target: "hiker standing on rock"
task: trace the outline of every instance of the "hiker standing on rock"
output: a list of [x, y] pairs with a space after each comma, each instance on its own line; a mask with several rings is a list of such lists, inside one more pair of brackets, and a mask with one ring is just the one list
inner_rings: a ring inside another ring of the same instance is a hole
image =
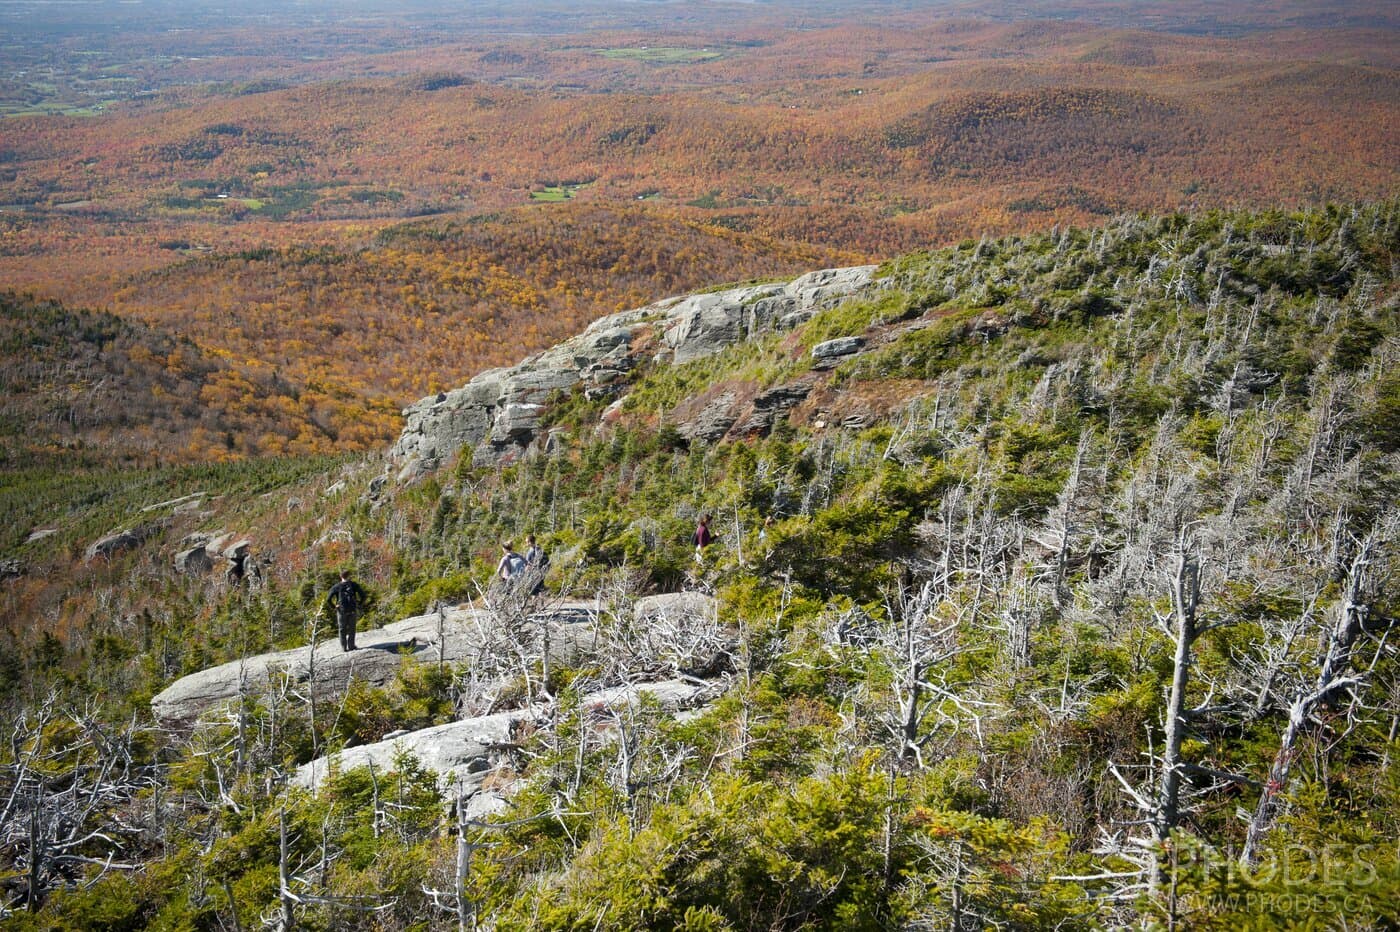
[[359, 584], [351, 579], [349, 571], [341, 571], [340, 581], [332, 587], [327, 596], [327, 604], [335, 609], [340, 642], [343, 652], [348, 652], [357, 649], [355, 644], [356, 624], [360, 610], [367, 600], [367, 593]]

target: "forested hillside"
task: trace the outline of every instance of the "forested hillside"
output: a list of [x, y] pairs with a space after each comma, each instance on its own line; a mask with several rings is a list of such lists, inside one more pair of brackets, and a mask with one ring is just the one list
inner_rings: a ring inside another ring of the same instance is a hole
[[[1395, 22], [1381, 4], [1284, 4], [1208, 15], [1193, 5], [1075, 3], [996, 5], [884, 5], [878, 18], [839, 1], [825, 5], [747, 4], [743, 10], [594, 4], [565, 23], [535, 3], [496, 12], [496, 28], [460, 31], [460, 14], [410, 3], [388, 19], [367, 9], [334, 26], [297, 7], [216, 17], [152, 5], [97, 22], [76, 6], [16, 27], [0, 86], [0, 289], [62, 303], [67, 313], [103, 312], [190, 346], [199, 375], [168, 354], [105, 370], [101, 393], [122, 425], [49, 416], [85, 384], [24, 387], [11, 424], [37, 427], [26, 448], [81, 448], [89, 462], [205, 462], [244, 457], [326, 455], [384, 447], [393, 437], [402, 405], [559, 341], [602, 315], [691, 290], [865, 262], [974, 237], [1098, 223], [1123, 212], [1308, 205], [1392, 197], [1400, 150]], [[88, 362], [48, 354], [45, 365], [88, 371]], [[147, 402], [147, 383], [173, 393]], [[171, 28], [181, 14], [199, 28]]]
[[[1400, 206], [1393, 202], [1307, 211], [1123, 216], [1098, 227], [969, 242], [886, 262], [875, 291], [686, 364], [639, 336], [635, 362], [604, 386], [558, 393], [538, 411], [540, 443], [501, 467], [460, 456], [427, 477], [401, 484], [379, 460], [247, 463], [142, 473], [139, 482], [50, 482], [25, 497], [25, 522], [54, 534], [8, 548], [20, 562], [0, 593], [10, 626], [4, 674], [3, 896], [13, 928], [365, 928], [627, 929], [1214, 928], [1389, 928], [1400, 919], [1397, 615], [1400, 464]], [[362, 633], [385, 623], [472, 600], [489, 650], [456, 662], [405, 643], [397, 676], [327, 695], [309, 667], [253, 687], [234, 664], [235, 702], [192, 727], [154, 723], [147, 700], [183, 674], [275, 649], [305, 648], [334, 572], [351, 566], [374, 596]], [[444, 808], [458, 793], [403, 753], [388, 767], [335, 769], [314, 792], [296, 767], [388, 734], [508, 715], [471, 783], [509, 801], [497, 816]], [[237, 529], [271, 560], [255, 589], [168, 567], [181, 535]], [[500, 540], [536, 533], [553, 557], [536, 602], [490, 589]], [[586, 648], [562, 663], [530, 613], [567, 597], [587, 601]], [[683, 588], [716, 597], [716, 613], [673, 625], [633, 612], [640, 596]], [[606, 689], [656, 687], [669, 677], [701, 685], [703, 700], [679, 715], [654, 696], [608, 705]], [[765, 423], [731, 419], [707, 442], [695, 420], [781, 395], [792, 402]], [[148, 523], [139, 545], [81, 562], [94, 529]], [[707, 511], [719, 540], [696, 558], [689, 535]]]
[[564, 338], [606, 313], [719, 282], [788, 274], [852, 259], [851, 255], [697, 222], [664, 211], [565, 205], [551, 213], [525, 211], [399, 224], [322, 247], [255, 248], [228, 255], [201, 256], [128, 278], [103, 314], [20, 298], [6, 299], [0, 356], [12, 395], [5, 432], [15, 453], [80, 449], [91, 464], [217, 461], [251, 456], [312, 455], [383, 448], [399, 428], [399, 409], [424, 394], [453, 386], [481, 369], [508, 364]]
[[[327, 430], [310, 418], [297, 418], [296, 388], [267, 368], [255, 376], [235, 372], [228, 359], [189, 339], [106, 313], [69, 309], [60, 304], [0, 292], [0, 389], [6, 400], [0, 426], [0, 468], [6, 470], [90, 466], [144, 465], [195, 458], [219, 458], [243, 452], [236, 436], [256, 424], [256, 435], [277, 436], [315, 448], [318, 444], [305, 436]], [[231, 381], [243, 387], [238, 407], [215, 406], [216, 386]]]

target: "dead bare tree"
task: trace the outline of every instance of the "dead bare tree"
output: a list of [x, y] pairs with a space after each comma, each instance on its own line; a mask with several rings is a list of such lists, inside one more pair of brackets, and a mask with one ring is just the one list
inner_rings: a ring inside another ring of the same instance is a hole
[[[1177, 556], [1177, 567], [1171, 584], [1172, 630], [1174, 641], [1173, 671], [1164, 724], [1164, 743], [1160, 765], [1160, 783], [1152, 816], [1152, 828], [1158, 844], [1164, 848], [1170, 844], [1171, 834], [1180, 822], [1181, 750], [1187, 727], [1186, 695], [1192, 664], [1192, 650], [1202, 631], [1199, 615], [1200, 597], [1200, 568], [1198, 555], [1189, 553], [1184, 545]], [[1160, 860], [1153, 858], [1149, 883], [1157, 890], [1161, 880]]]
[[138, 765], [131, 748], [142, 732], [134, 721], [121, 730], [103, 726], [98, 706], [60, 712], [52, 695], [30, 713], [24, 713], [13, 725], [8, 752], [0, 768], [0, 793], [5, 798], [0, 814], [0, 849], [8, 853], [12, 875], [23, 880], [1, 912], [22, 905], [31, 912], [40, 908], [53, 888], [82, 880], [89, 883], [112, 871], [137, 870], [140, 865], [129, 860], [128, 851], [141, 829], [122, 820], [120, 808], [156, 782], [149, 766]]
[[1252, 865], [1257, 860], [1261, 846], [1282, 805], [1280, 797], [1288, 782], [1299, 738], [1313, 725], [1317, 709], [1334, 702], [1342, 695], [1355, 696], [1366, 680], [1366, 672], [1355, 670], [1353, 660], [1357, 642], [1367, 630], [1370, 607], [1376, 596], [1374, 567], [1383, 544], [1390, 536], [1391, 528], [1379, 525], [1357, 543], [1355, 554], [1346, 566], [1342, 596], [1332, 612], [1332, 618], [1317, 659], [1316, 672], [1310, 683], [1298, 683], [1288, 707], [1287, 723], [1281, 735], [1279, 745], [1249, 826], [1245, 843], [1240, 858], [1242, 865]]
[[940, 570], [914, 588], [901, 586], [886, 602], [884, 616], [878, 619], [861, 614], [858, 621], [839, 621], [828, 639], [867, 650], [882, 658], [891, 676], [883, 695], [858, 695], [855, 701], [872, 709], [877, 727], [892, 741], [896, 758], [920, 768], [925, 766], [924, 750], [935, 737], [948, 729], [929, 728], [932, 721], [948, 726], [952, 735], [969, 726], [981, 738], [983, 717], [995, 706], [952, 683], [948, 663], [966, 650], [959, 633], [965, 619], [948, 586], [949, 575]]
[[[298, 909], [310, 906], [319, 906], [364, 913], [381, 913], [394, 908], [397, 902], [372, 895], [336, 896], [307, 892], [318, 887], [322, 888], [333, 857], [326, 848], [325, 838], [313, 859], [300, 859], [293, 864], [293, 839], [289, 832], [285, 807], [278, 810], [278, 900], [273, 912], [263, 918], [264, 925], [278, 932], [292, 932], [297, 927]], [[314, 882], [301, 874], [309, 868], [316, 868], [318, 880]]]
[[[1138, 818], [1119, 821], [1120, 832], [1103, 834], [1098, 852], [1129, 860], [1137, 870], [1102, 875], [1096, 879], [1112, 879], [1116, 885], [1114, 896], [1125, 902], [1144, 892], [1161, 893], [1165, 877], [1164, 860], [1170, 860], [1174, 847], [1173, 836], [1191, 806], [1187, 791], [1187, 778], [1200, 784], [1193, 789], [1192, 799], [1212, 792], [1225, 783], [1249, 783], [1245, 777], [1210, 768], [1185, 759], [1182, 752], [1184, 741], [1193, 728], [1212, 713], [1210, 694], [1196, 707], [1188, 707], [1187, 699], [1194, 677], [1194, 648], [1199, 638], [1211, 629], [1234, 622], [1229, 616], [1205, 621], [1202, 610], [1202, 554], [1189, 526], [1179, 528], [1173, 568], [1167, 579], [1171, 611], [1157, 615], [1157, 625], [1173, 644], [1172, 675], [1164, 707], [1161, 749], [1149, 747], [1145, 769], [1148, 777], [1135, 786], [1116, 761], [1108, 761], [1108, 769], [1138, 813]], [[1176, 920], [1175, 896], [1168, 890], [1166, 900], [1168, 926], [1174, 927]], [[1138, 832], [1145, 827], [1146, 838]]]

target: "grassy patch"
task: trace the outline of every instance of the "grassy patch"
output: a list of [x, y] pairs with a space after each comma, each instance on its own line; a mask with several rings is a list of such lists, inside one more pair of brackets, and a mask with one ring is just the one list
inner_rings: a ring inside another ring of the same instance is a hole
[[536, 202], [555, 203], [569, 200], [579, 191], [586, 187], [586, 183], [577, 183], [573, 184], [563, 184], [547, 186], [542, 189], [531, 193], [531, 200]]
[[638, 61], [656, 64], [692, 64], [716, 60], [724, 57], [724, 52], [706, 48], [664, 47], [623, 47], [597, 50], [599, 54], [612, 60], [629, 61]]

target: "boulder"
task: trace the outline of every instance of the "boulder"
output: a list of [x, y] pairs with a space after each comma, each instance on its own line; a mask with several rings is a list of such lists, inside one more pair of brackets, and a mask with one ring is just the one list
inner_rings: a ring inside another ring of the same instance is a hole
[[213, 569], [214, 561], [202, 543], [193, 547], [176, 552], [173, 560], [175, 571], [191, 575], [199, 575], [206, 574]]
[[138, 547], [157, 532], [160, 528], [160, 524], [143, 524], [102, 537], [87, 548], [85, 555], [87, 561], [91, 561], [99, 557], [110, 558], [123, 551]]
[[10, 579], [22, 577], [25, 573], [25, 567], [22, 561], [16, 558], [4, 558], [0, 560], [0, 581], [6, 581]]
[[829, 360], [854, 354], [860, 351], [864, 346], [866, 342], [863, 337], [855, 336], [849, 336], [822, 342], [813, 347], [811, 354], [814, 360], [820, 361]]

